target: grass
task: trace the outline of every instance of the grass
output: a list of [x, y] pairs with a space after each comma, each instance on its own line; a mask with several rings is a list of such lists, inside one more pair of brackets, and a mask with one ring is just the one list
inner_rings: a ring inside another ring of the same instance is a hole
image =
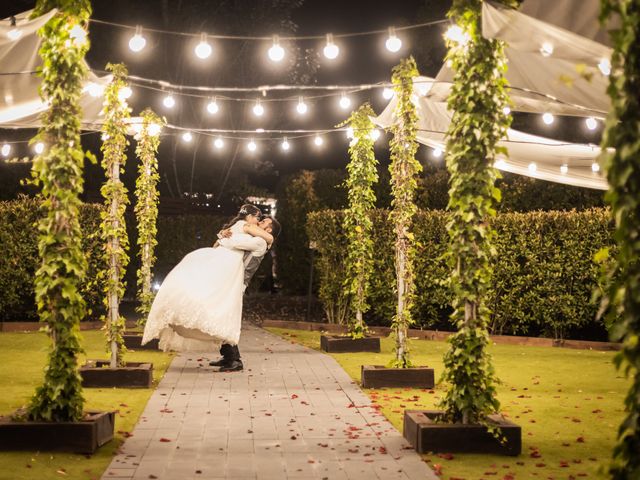
[[[445, 479], [497, 479], [508, 480], [524, 478], [557, 479], [606, 478], [599, 470], [607, 464], [614, 442], [615, 434], [623, 415], [623, 399], [629, 384], [612, 366], [612, 352], [506, 345], [492, 345], [491, 350], [497, 374], [501, 381], [498, 392], [503, 412], [522, 427], [523, 452], [519, 457], [461, 454], [430, 454], [422, 456]], [[435, 406], [445, 390], [441, 384], [432, 390], [412, 389], [368, 389], [364, 390], [395, 427], [401, 431], [404, 409], [429, 409]], [[378, 354], [364, 353], [331, 354], [350, 376], [359, 383], [361, 364], [386, 365], [392, 358], [393, 342], [389, 337], [381, 341], [382, 352]], [[442, 357], [448, 347], [448, 343], [414, 339], [410, 344], [413, 364], [434, 367], [437, 379], [442, 372]], [[320, 332], [314, 332], [269, 328], [273, 333], [318, 350]]]
[[[102, 447], [92, 456], [61, 453], [37, 452], [0, 452], [0, 480], [39, 480], [67, 478], [78, 479], [99, 479], [127, 434], [132, 430], [154, 389], [118, 389], [114, 388], [96, 389], [87, 388], [82, 391], [86, 400], [85, 409], [105, 411], [116, 411], [115, 439]], [[45, 334], [38, 332], [27, 333], [0, 333], [0, 384], [2, 388], [0, 399], [0, 415], [9, 415], [18, 408], [28, 403], [36, 388], [41, 383], [50, 341]], [[141, 361], [152, 362], [154, 366], [154, 387], [160, 381], [173, 356], [157, 351], [142, 350], [137, 352], [130, 352], [125, 356], [126, 361]], [[83, 331], [82, 336], [86, 355], [80, 358], [81, 365], [86, 358], [106, 359], [103, 331]]]

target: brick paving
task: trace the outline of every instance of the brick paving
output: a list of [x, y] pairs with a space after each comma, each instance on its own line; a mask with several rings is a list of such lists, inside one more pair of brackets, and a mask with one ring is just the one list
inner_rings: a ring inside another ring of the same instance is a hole
[[244, 372], [220, 373], [208, 365], [209, 359], [218, 357], [211, 354], [181, 354], [175, 358], [152, 396], [132, 434], [123, 445], [104, 474], [103, 479], [271, 479], [384, 480], [407, 479], [436, 480], [436, 476], [388, 421], [372, 407], [369, 399], [350, 378], [332, 357], [285, 340], [249, 324], [243, 329], [240, 346], [245, 368]]

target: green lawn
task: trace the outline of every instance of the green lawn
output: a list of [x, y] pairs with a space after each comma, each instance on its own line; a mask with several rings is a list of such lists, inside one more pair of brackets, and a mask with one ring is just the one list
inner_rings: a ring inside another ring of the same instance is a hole
[[[615, 370], [612, 364], [613, 353], [581, 350], [503, 345], [493, 345], [491, 349], [497, 374], [501, 381], [498, 391], [503, 412], [523, 428], [523, 453], [518, 457], [460, 454], [423, 456], [446, 479], [496, 479], [509, 480], [523, 478], [558, 479], [605, 478], [598, 470], [608, 462], [618, 425], [623, 415], [623, 400], [628, 384]], [[441, 385], [432, 390], [408, 389], [364, 389], [370, 398], [381, 407], [381, 411], [397, 429], [402, 430], [403, 409], [433, 408], [444, 391]], [[382, 354], [362, 353], [332, 354], [351, 377], [360, 382], [360, 365], [365, 364], [385, 365], [392, 359], [393, 341], [388, 338], [382, 340]], [[415, 339], [410, 342], [413, 364], [434, 367], [437, 379], [442, 371], [442, 358], [448, 343]], [[271, 332], [318, 350], [320, 333], [285, 329], [268, 328]]]
[[[85, 408], [106, 411], [117, 411], [115, 428], [117, 432], [114, 440], [101, 448], [92, 456], [42, 452], [0, 452], [0, 480], [38, 479], [39, 480], [67, 478], [78, 479], [99, 479], [111, 460], [112, 456], [124, 439], [126, 434], [132, 430], [152, 393], [152, 389], [122, 389], [84, 389], [84, 396], [86, 400]], [[0, 384], [2, 391], [0, 398], [0, 415], [10, 414], [20, 407], [27, 404], [43, 377], [43, 370], [48, 350], [49, 340], [44, 333], [0, 333]], [[158, 382], [169, 365], [172, 356], [158, 351], [129, 352], [125, 359], [129, 361], [151, 361], [154, 366], [154, 387]], [[88, 358], [107, 358], [104, 347], [104, 336], [102, 331], [82, 331], [83, 343]], [[84, 355], [80, 360], [84, 363]]]

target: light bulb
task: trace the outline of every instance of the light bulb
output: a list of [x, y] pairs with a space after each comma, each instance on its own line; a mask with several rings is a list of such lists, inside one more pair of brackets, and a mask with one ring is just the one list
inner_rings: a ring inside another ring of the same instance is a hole
[[597, 128], [598, 124], [597, 120], [593, 117], [590, 117], [585, 120], [586, 125], [589, 130], [594, 130]]
[[69, 34], [75, 45], [80, 46], [86, 42], [87, 38], [87, 31], [79, 25], [77, 24], [70, 30]]
[[96, 83], [92, 82], [89, 82], [85, 88], [85, 90], [93, 97], [99, 97], [103, 94], [104, 90], [104, 87]]
[[594, 173], [596, 173], [600, 171], [600, 166], [597, 162], [593, 162], [595, 163], [592, 163], [591, 168]]
[[598, 67], [602, 74], [606, 76], [609, 76], [611, 72], [611, 65], [610, 60], [606, 58], [602, 58], [598, 64]]
[[548, 57], [552, 55], [554, 50], [553, 44], [549, 42], [544, 42], [540, 48], [540, 52], [544, 57]]
[[547, 112], [545, 113], [544, 113], [542, 117], [543, 121], [546, 125], [550, 125], [554, 122], [555, 118], [554, 117], [551, 113]]
[[162, 129], [161, 125], [156, 123], [150, 123], [148, 127], [148, 132], [150, 136], [158, 136], [160, 133]]
[[10, 40], [14, 41], [20, 38], [22, 34], [21, 30], [17, 28], [13, 28], [7, 32], [7, 36]]
[[441, 157], [443, 152], [441, 148], [437, 147], [435, 149], [434, 147], [432, 154], [434, 158], [439, 158]]
[[219, 111], [219, 107], [215, 99], [212, 99], [207, 105], [207, 110], [209, 114], [215, 114]]
[[382, 92], [382, 94], [383, 98], [387, 100], [391, 99], [394, 95], [394, 93], [393, 89], [386, 87], [385, 87]]
[[568, 166], [566, 164], [562, 164], [564, 165], [561, 165], [560, 170], [561, 174], [566, 175], [568, 171]]
[[339, 52], [339, 48], [333, 41], [333, 34], [327, 34], [326, 45], [323, 50], [324, 56], [329, 59], [334, 59], [338, 56]]
[[342, 109], [347, 109], [349, 108], [351, 104], [351, 100], [343, 93], [339, 101], [339, 104]]
[[298, 103], [296, 107], [297, 112], [302, 115], [306, 113], [308, 109], [308, 108], [305, 102], [304, 101], [303, 97], [299, 97], [299, 99]]
[[222, 149], [224, 146], [224, 142], [222, 138], [220, 137], [219, 137], [214, 140], [214, 144], [215, 148], [220, 149]]
[[353, 139], [354, 137], [354, 131], [352, 127], [348, 127], [346, 131], [346, 135], [348, 139]]
[[254, 115], [258, 116], [262, 116], [264, 113], [264, 108], [261, 104], [259, 100], [257, 100], [255, 106], [254, 104], [253, 111]]
[[136, 53], [142, 51], [146, 45], [146, 40], [142, 34], [142, 30], [140, 26], [136, 27], [136, 32], [129, 41], [129, 46], [130, 50]]
[[212, 52], [212, 48], [207, 41], [207, 37], [205, 33], [202, 33], [200, 42], [198, 44], [194, 49], [194, 51], [197, 57], [204, 60], [210, 56]]
[[537, 171], [537, 165], [533, 162], [528, 165], [528, 170], [533, 173]]
[[123, 86], [118, 92], [118, 96], [119, 100], [123, 101], [126, 100], [132, 96], [132, 89], [128, 86]]
[[389, 36], [385, 43], [387, 50], [394, 53], [399, 51], [402, 46], [402, 42], [396, 35], [394, 27], [389, 27]]
[[280, 62], [284, 57], [285, 52], [283, 48], [279, 44], [279, 37], [276, 35], [274, 35], [273, 40], [273, 44], [268, 51], [268, 55], [271, 60], [275, 62]]
[[505, 115], [509, 115], [511, 112], [511, 111], [510, 107], [506, 106], [503, 108], [503, 112]]
[[133, 123], [132, 122], [131, 127], [134, 132], [135, 136], [137, 136], [141, 133], [143, 129], [143, 125], [140, 123]]
[[281, 146], [284, 151], [288, 151], [290, 149], [290, 145], [286, 137], [285, 137], [282, 142]]
[[376, 129], [373, 129], [370, 134], [370, 138], [375, 142], [376, 141], [380, 138], [381, 134], [380, 130]]
[[176, 102], [175, 101], [174, 97], [170, 94], [163, 98], [163, 105], [167, 108], [172, 108], [174, 107]]
[[446, 31], [444, 35], [447, 40], [457, 43], [462, 46], [466, 44], [470, 39], [469, 34], [463, 30], [460, 26], [456, 25], [451, 25]]
[[314, 142], [316, 146], [322, 146], [323, 144], [323, 139], [321, 136], [317, 135], [316, 135], [314, 139]]
[[6, 143], [2, 145], [1, 152], [4, 157], [10, 156], [9, 155], [11, 152], [11, 145], [10, 145]]
[[192, 132], [185, 132], [182, 136], [182, 138], [184, 142], [189, 143], [193, 140], [193, 135], [190, 133]]
[[44, 144], [41, 142], [39, 142], [35, 144], [34, 149], [37, 155], [38, 154], [42, 154], [44, 150]]
[[247, 146], [248, 150], [252, 152], [256, 151], [257, 147], [256, 143], [251, 139]]

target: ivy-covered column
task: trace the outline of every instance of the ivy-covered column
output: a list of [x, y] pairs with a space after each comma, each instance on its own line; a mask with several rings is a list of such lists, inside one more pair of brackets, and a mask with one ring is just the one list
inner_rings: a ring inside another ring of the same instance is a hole
[[79, 322], [86, 316], [86, 304], [80, 293], [80, 284], [86, 273], [86, 262], [81, 245], [82, 234], [79, 222], [80, 195], [83, 190], [83, 169], [85, 155], [82, 150], [80, 133], [82, 113], [79, 102], [87, 70], [84, 58], [89, 46], [86, 30], [91, 12], [90, 1], [39, 0], [32, 15], [41, 16], [56, 7], [59, 12], [44, 25], [38, 33], [43, 40], [39, 50], [43, 65], [38, 69], [42, 80], [40, 91], [41, 98], [49, 107], [41, 116], [42, 125], [34, 140], [46, 144], [46, 150], [34, 159], [32, 170], [33, 181], [39, 188], [45, 217], [38, 224], [40, 265], [35, 276], [35, 294], [40, 321], [44, 323], [52, 341], [43, 384], [38, 387], [28, 409], [29, 419], [41, 421], [76, 421], [82, 417], [83, 403], [81, 380], [77, 368], [77, 355], [81, 350], [79, 336]]
[[368, 102], [353, 113], [346, 122], [353, 131], [353, 137], [349, 149], [351, 160], [347, 166], [348, 175], [345, 184], [347, 190], [349, 205], [345, 212], [343, 224], [348, 244], [346, 263], [345, 293], [351, 297], [351, 304], [355, 314], [355, 320], [352, 316], [348, 322], [349, 332], [352, 338], [363, 338], [368, 330], [363, 320], [363, 314], [370, 308], [367, 301], [370, 277], [373, 271], [373, 246], [372, 233], [373, 225], [370, 214], [374, 207], [376, 198], [373, 186], [378, 181], [377, 164], [374, 153], [374, 138], [372, 137], [375, 127], [371, 119], [375, 114]]
[[137, 243], [139, 247], [140, 266], [137, 272], [137, 298], [139, 302], [137, 309], [141, 316], [138, 322], [139, 326], [144, 326], [153, 301], [152, 280], [152, 271], [156, 258], [154, 253], [157, 242], [157, 225], [159, 192], [157, 187], [159, 180], [157, 154], [160, 142], [159, 135], [164, 121], [150, 109], [146, 109], [141, 113], [142, 125], [137, 137], [136, 154], [139, 160], [135, 194], [136, 200], [135, 212], [136, 216], [138, 233]]
[[612, 32], [613, 52], [608, 93], [612, 101], [602, 141], [603, 155], [602, 161], [609, 185], [606, 200], [611, 207], [612, 216], [615, 222], [615, 238], [618, 248], [609, 273], [609, 280], [603, 306], [613, 324], [611, 334], [612, 340], [622, 342], [622, 348], [615, 358], [616, 367], [631, 379], [630, 389], [625, 399], [625, 416], [618, 430], [617, 441], [609, 471], [610, 478], [618, 480], [640, 479], [640, 241], [640, 145], [640, 0], [602, 0], [602, 20], [606, 21], [613, 13], [620, 17], [620, 28]]
[[450, 219], [447, 225], [450, 239], [447, 252], [448, 264], [451, 269], [450, 283], [453, 294], [453, 322], [457, 327], [457, 333], [449, 338], [450, 347], [444, 358], [444, 370], [442, 378], [448, 382], [448, 389], [441, 403], [448, 421], [468, 423], [484, 423], [487, 415], [498, 411], [499, 405], [496, 395], [494, 369], [486, 349], [489, 343], [487, 309], [484, 303], [492, 272], [490, 263], [494, 250], [492, 239], [495, 233], [489, 221], [495, 214], [496, 202], [500, 201], [500, 191], [494, 184], [500, 173], [493, 165], [497, 155], [508, 153], [496, 144], [505, 137], [511, 119], [503, 110], [508, 104], [507, 85], [504, 75], [507, 67], [502, 42], [483, 38], [481, 32], [481, 0], [454, 0], [449, 16], [457, 23], [446, 36], [449, 50], [447, 57], [455, 73], [447, 105], [454, 114], [447, 134], [446, 163], [450, 176], [449, 204]]
[[126, 320], [120, 315], [119, 307], [124, 291], [123, 278], [129, 261], [128, 252], [129, 245], [124, 214], [128, 203], [127, 190], [120, 178], [126, 161], [126, 149], [129, 143], [126, 135], [131, 111], [122, 93], [127, 85], [126, 81], [127, 71], [123, 64], [108, 64], [107, 69], [113, 73], [113, 80], [105, 90], [105, 100], [102, 112], [104, 122], [102, 130], [103, 140], [101, 150], [103, 154], [102, 165], [107, 179], [101, 189], [106, 209], [102, 213], [101, 231], [107, 266], [105, 300], [107, 311], [105, 322], [105, 327], [108, 351], [110, 351], [110, 367], [115, 368], [124, 365], [123, 354], [125, 350], [123, 336]]
[[407, 331], [412, 322], [411, 313], [415, 286], [414, 282], [413, 261], [415, 255], [414, 238], [411, 229], [414, 216], [417, 210], [415, 202], [415, 194], [417, 186], [417, 177], [422, 170], [422, 166], [415, 158], [418, 146], [416, 139], [417, 118], [416, 107], [411, 99], [413, 92], [413, 78], [419, 74], [413, 57], [403, 60], [393, 70], [392, 81], [397, 103], [394, 115], [395, 121], [391, 128], [393, 135], [391, 143], [391, 163], [389, 167], [391, 177], [392, 209], [390, 215], [395, 234], [395, 260], [397, 299], [396, 313], [393, 319], [392, 328], [395, 334], [396, 349], [395, 358], [391, 365], [400, 368], [411, 367], [407, 345]]

